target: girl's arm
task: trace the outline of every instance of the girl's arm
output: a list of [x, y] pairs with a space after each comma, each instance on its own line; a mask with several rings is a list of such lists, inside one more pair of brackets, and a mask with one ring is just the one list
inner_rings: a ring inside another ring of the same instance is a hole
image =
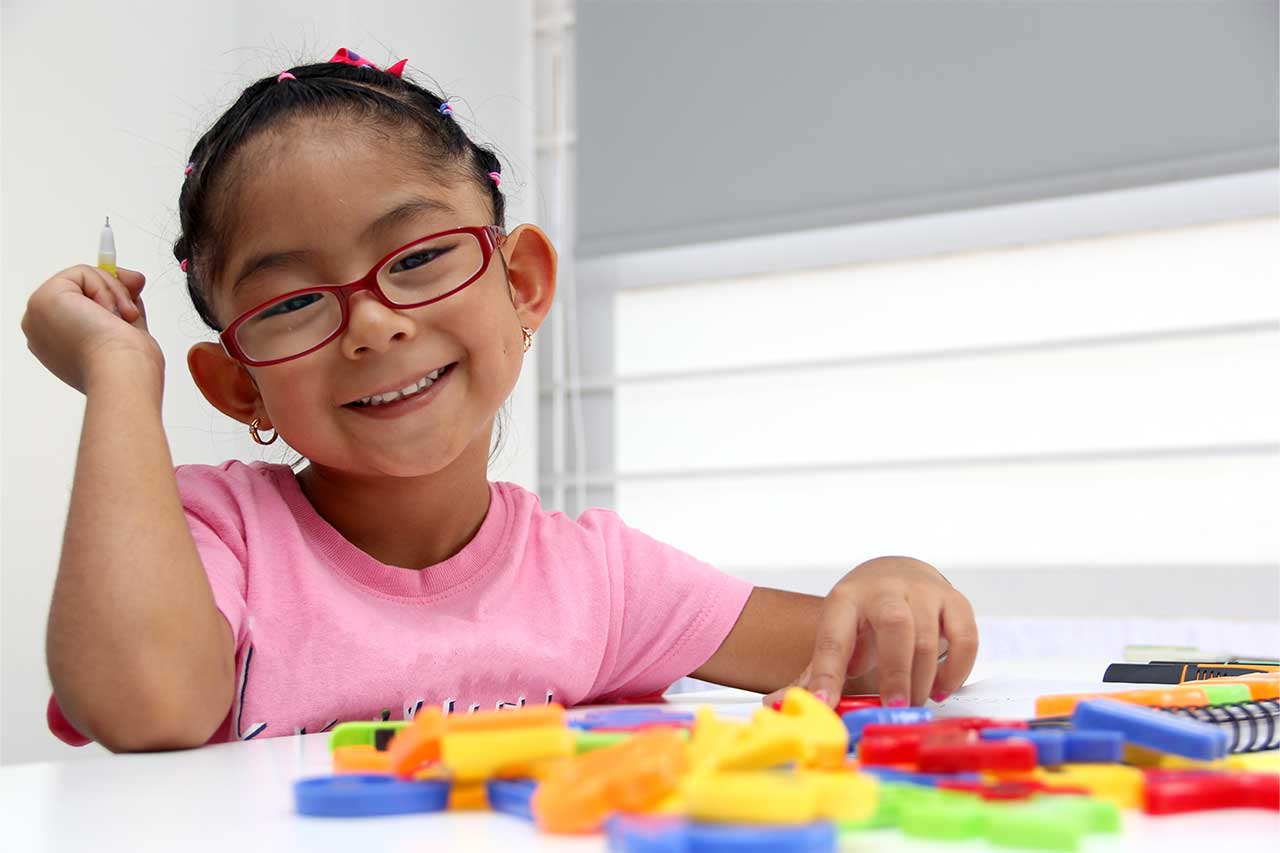
[[[862, 564], [843, 578], [826, 598], [760, 587], [753, 590], [738, 620], [715, 654], [692, 675], [711, 682], [767, 693], [788, 684], [807, 687], [833, 705], [842, 694], [880, 692], [885, 705], [922, 704], [927, 697], [939, 702], [962, 684], [972, 668], [977, 653], [977, 630], [970, 604], [933, 566], [911, 558], [883, 557]], [[945, 662], [937, 661], [941, 651], [947, 652]]]
[[161, 416], [163, 366], [129, 351], [104, 348], [85, 373], [86, 408], [68, 516], [47, 631], [47, 660], [56, 698], [65, 716], [78, 730], [115, 752], [190, 747], [205, 743], [226, 716], [234, 693], [234, 646], [229, 625], [218, 610], [182, 510]]

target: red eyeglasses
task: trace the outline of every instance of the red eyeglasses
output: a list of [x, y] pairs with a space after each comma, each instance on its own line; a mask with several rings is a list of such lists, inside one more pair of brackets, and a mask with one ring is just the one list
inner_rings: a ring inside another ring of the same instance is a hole
[[396, 309], [416, 308], [438, 302], [461, 291], [484, 274], [493, 255], [505, 240], [506, 232], [496, 225], [457, 228], [428, 235], [393, 251], [377, 262], [364, 277], [344, 285], [326, 285], [293, 290], [241, 314], [219, 335], [224, 347], [231, 356], [248, 366], [268, 366], [307, 355], [341, 335], [349, 323], [349, 299], [360, 290], [371, 290], [383, 304]]

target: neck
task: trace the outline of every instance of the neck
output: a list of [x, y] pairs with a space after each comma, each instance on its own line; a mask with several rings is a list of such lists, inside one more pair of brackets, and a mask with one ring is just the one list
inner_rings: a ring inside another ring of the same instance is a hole
[[475, 536], [487, 514], [490, 496], [487, 469], [491, 430], [487, 430], [446, 468], [426, 476], [398, 477], [356, 475], [312, 463], [297, 476], [300, 487], [319, 515], [354, 545], [384, 564], [411, 569], [427, 568], [456, 555]]

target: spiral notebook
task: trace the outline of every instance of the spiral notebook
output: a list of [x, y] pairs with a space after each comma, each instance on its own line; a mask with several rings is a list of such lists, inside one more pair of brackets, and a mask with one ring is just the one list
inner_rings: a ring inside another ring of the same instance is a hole
[[1280, 700], [1261, 700], [1226, 705], [1174, 708], [1160, 708], [1159, 710], [1211, 724], [1227, 733], [1230, 753], [1252, 752], [1280, 748]]

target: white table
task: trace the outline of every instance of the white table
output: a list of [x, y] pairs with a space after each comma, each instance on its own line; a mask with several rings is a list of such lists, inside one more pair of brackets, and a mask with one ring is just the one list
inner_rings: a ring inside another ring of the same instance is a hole
[[[263, 850], [320, 853], [327, 851], [519, 850], [580, 851], [605, 849], [601, 837], [569, 838], [541, 835], [526, 821], [496, 813], [453, 813], [353, 819], [302, 818], [293, 813], [292, 782], [299, 777], [329, 773], [328, 734], [318, 734], [217, 745], [184, 752], [114, 756], [66, 763], [48, 762], [0, 768], [0, 851], [192, 851]], [[1201, 853], [1225, 844], [1271, 850], [1280, 834], [1280, 815], [1261, 811], [1233, 810], [1153, 818], [1126, 811], [1123, 837], [1090, 836], [1083, 850], [1194, 850]], [[1055, 681], [1029, 681], [1020, 671], [1045, 672], [1043, 660], [1033, 668], [1006, 666], [975, 672], [995, 677], [974, 682], [938, 711], [954, 715], [977, 711], [1028, 716], [1033, 695], [1060, 687], [1096, 688], [1099, 667], [1056, 667]], [[843, 851], [946, 851], [956, 853], [999, 850], [983, 842], [940, 844], [911, 841], [894, 829], [844, 835]], [[677, 707], [707, 702], [726, 715], [748, 715], [760, 698], [739, 690], [670, 696]], [[1091, 675], [1093, 680], [1063, 682], [1063, 673]]]

